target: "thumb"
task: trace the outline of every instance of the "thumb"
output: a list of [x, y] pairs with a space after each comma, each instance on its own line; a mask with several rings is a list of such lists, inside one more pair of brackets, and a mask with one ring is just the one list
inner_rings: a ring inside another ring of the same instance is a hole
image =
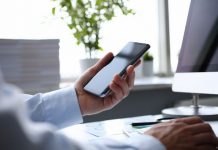
[[90, 68], [86, 71], [85, 72], [80, 78], [77, 83], [79, 84], [77, 85], [85, 86], [86, 83], [95, 75], [105, 66], [112, 60], [114, 56], [113, 55], [111, 52], [109, 52], [92, 67]]
[[114, 57], [112, 53], [110, 52], [108, 53], [101, 59], [92, 67], [90, 69], [91, 71], [94, 75], [99, 71], [110, 62], [113, 58]]

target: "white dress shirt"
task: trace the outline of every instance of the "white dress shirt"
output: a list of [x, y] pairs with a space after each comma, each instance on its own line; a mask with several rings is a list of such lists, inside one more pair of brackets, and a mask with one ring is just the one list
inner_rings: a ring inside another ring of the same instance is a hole
[[[124, 141], [118, 141], [110, 139], [101, 140], [101, 141], [96, 140], [91, 143], [87, 141], [82, 141], [82, 139], [69, 139], [62, 134], [55, 132], [56, 128], [62, 128], [70, 125], [77, 124], [82, 122], [82, 117], [76, 94], [74, 87], [66, 88], [48, 93], [42, 94], [36, 94], [35, 96], [31, 96], [26, 102], [27, 105], [22, 101], [18, 99], [18, 95], [11, 92], [5, 92], [4, 88], [0, 87], [0, 149], [3, 150], [72, 150], [82, 150], [86, 149], [91, 150], [117, 150], [121, 149], [134, 150], [165, 150], [165, 148], [161, 142], [155, 138], [151, 136], [147, 135], [141, 135], [133, 136]], [[26, 105], [28, 109], [26, 112]]]

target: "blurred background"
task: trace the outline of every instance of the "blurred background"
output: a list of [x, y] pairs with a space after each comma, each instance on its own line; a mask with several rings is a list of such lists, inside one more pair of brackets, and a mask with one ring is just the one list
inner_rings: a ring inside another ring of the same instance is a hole
[[[148, 60], [153, 62], [148, 65], [143, 63], [136, 71], [137, 77], [134, 88], [129, 97], [123, 102], [111, 111], [94, 116], [85, 118], [85, 121], [92, 121], [149, 114], [157, 114], [164, 108], [172, 106], [182, 100], [191, 98], [191, 94], [173, 93], [171, 90], [172, 78], [177, 66], [179, 52], [181, 45], [190, 3], [190, 0], [183, 1], [179, 0], [116, 0], [115, 2], [122, 4], [118, 7], [109, 0], [83, 0], [84, 7], [79, 7], [71, 10], [69, 4], [76, 7], [79, 0], [60, 0], [14, 0], [10, 1], [0, 0], [0, 63], [2, 71], [7, 81], [13, 83], [22, 88], [25, 93], [32, 94], [54, 90], [73, 84], [82, 72], [80, 64], [81, 59], [88, 58], [87, 53], [91, 48], [92, 54], [92, 58], [100, 58], [110, 51], [116, 54], [127, 42], [132, 41], [147, 43], [151, 45], [148, 56], [142, 58], [143, 62]], [[98, 37], [97, 46], [102, 47], [94, 51], [93, 47], [86, 47], [83, 43], [94, 45]], [[83, 24], [83, 21], [92, 17], [93, 12], [102, 16], [96, 16], [91, 22]], [[78, 31], [86, 31], [86, 33], [94, 33], [94, 35], [85, 35], [84, 37], [82, 32], [75, 34]], [[97, 26], [93, 26], [96, 20], [104, 20]], [[73, 24], [73, 20], [81, 16], [81, 20], [74, 21], [78, 24]], [[78, 38], [82, 39], [78, 45]], [[127, 11], [127, 14], [123, 14], [122, 11]], [[102, 9], [97, 11], [95, 8]], [[131, 10], [129, 13], [126, 9]], [[87, 29], [83, 29], [85, 25]], [[110, 10], [113, 13], [109, 14]], [[96, 30], [98, 26], [99, 30]]]

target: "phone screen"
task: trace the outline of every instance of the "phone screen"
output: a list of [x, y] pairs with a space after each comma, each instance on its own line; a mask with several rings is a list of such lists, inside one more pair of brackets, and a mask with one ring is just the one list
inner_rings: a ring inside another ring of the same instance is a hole
[[98, 96], [103, 97], [107, 95], [109, 91], [109, 85], [112, 81], [115, 75], [118, 74], [122, 77], [125, 73], [126, 69], [129, 65], [133, 65], [150, 47], [148, 44], [132, 42], [129, 42], [113, 59], [110, 63], [100, 70], [87, 84], [84, 88], [87, 91], [93, 94]]

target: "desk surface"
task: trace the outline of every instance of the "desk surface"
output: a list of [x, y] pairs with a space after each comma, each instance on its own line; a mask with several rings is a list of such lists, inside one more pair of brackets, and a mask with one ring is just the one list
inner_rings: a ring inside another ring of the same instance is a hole
[[[117, 119], [104, 121], [88, 123], [71, 126], [63, 129], [59, 131], [68, 137], [71, 138], [81, 139], [90, 141], [93, 140], [99, 140], [103, 138], [110, 138], [118, 140], [123, 140], [133, 135], [137, 134], [141, 134], [145, 131], [149, 129], [151, 127], [148, 127], [140, 129], [133, 128], [130, 124], [133, 122], [148, 121], [154, 121], [162, 116], [160, 115], [156, 115], [154, 116], [144, 116], [127, 118]], [[216, 135], [218, 136], [218, 121], [210, 121], [212, 122], [208, 122], [212, 127]]]

